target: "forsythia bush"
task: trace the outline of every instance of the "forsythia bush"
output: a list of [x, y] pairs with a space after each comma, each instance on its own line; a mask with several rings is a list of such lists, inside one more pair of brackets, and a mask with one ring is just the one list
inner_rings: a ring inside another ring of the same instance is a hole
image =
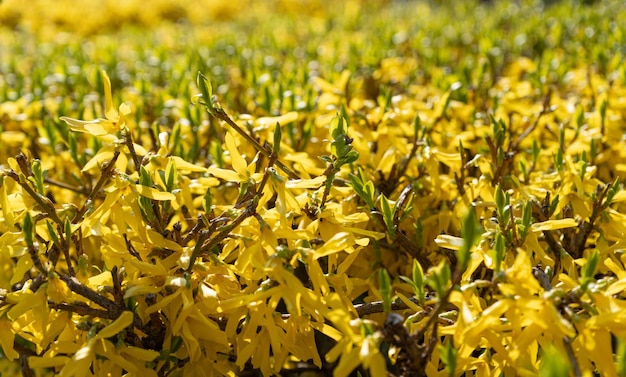
[[36, 1], [29, 3], [7, 0], [0, 4], [0, 326], [0, 370], [3, 375], [118, 376], [235, 376], [271, 375], [400, 376], [626, 375], [626, 196], [621, 182], [626, 172], [626, 86], [624, 17], [619, 0], [595, 3], [526, 1], [440, 5], [426, 2], [226, 1], [174, 2], [104, 1]]

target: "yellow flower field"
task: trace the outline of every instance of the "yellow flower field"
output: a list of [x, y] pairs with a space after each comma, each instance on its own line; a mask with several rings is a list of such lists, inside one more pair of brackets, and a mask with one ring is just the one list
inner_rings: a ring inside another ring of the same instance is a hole
[[626, 376], [626, 196], [622, 183], [626, 175], [626, 33], [626, 7], [619, 1], [389, 1], [269, 0], [134, 1], [2, 0], [0, 8], [0, 374], [11, 376], [437, 376]]

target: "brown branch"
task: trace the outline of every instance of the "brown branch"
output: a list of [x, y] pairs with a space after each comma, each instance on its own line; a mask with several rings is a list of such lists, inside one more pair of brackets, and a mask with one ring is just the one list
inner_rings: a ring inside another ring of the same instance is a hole
[[39, 272], [45, 276], [47, 272], [43, 265], [37, 249], [34, 244], [30, 244], [28, 248], [29, 255], [32, 261], [34, 266]]
[[123, 306], [118, 306], [117, 303], [101, 295], [97, 292], [79, 282], [75, 277], [64, 274], [59, 274], [59, 278], [64, 281], [70, 290], [84, 297], [98, 305], [108, 310], [114, 318], [117, 318], [121, 312], [125, 309]]
[[574, 250], [571, 250], [575, 258], [579, 258], [583, 256], [584, 251], [587, 241], [593, 230], [596, 221], [605, 208], [602, 202], [606, 196], [611, 186], [610, 182], [603, 187], [599, 185], [596, 188], [595, 194], [596, 198], [593, 204], [592, 213], [588, 221], [582, 219], [579, 223], [579, 230], [574, 240]]
[[137, 154], [134, 145], [130, 131], [126, 133], [124, 139], [124, 144], [128, 147], [130, 154], [135, 166], [135, 168], [138, 173], [140, 172], [141, 164], [141, 160]]
[[402, 191], [396, 203], [395, 209], [393, 217], [393, 222], [396, 228], [400, 227], [399, 226], [400, 218], [400, 212], [403, 211], [409, 200], [410, 196], [413, 191], [413, 186], [410, 182]]
[[[255, 149], [261, 153], [267, 158], [269, 159], [273, 152], [269, 150], [261, 145], [257, 140], [242, 129], [237, 125], [223, 109], [215, 107], [213, 110], [212, 114], [219, 119], [225, 122], [230, 126], [245, 139], [254, 146]], [[300, 177], [290, 169], [283, 163], [279, 160], [277, 158], [275, 164], [292, 179], [300, 179]]]
[[572, 366], [574, 375], [576, 377], [581, 377], [582, 375], [581, 371], [574, 352], [571, 342], [570, 338], [566, 336], [563, 340], [564, 346], [567, 353], [568, 358]]
[[[555, 263], [554, 267], [555, 273], [558, 273], [561, 265], [561, 254], [567, 252], [563, 245], [555, 238], [550, 230], [544, 230], [542, 233], [546, 242], [553, 253], [555, 259]], [[540, 222], [548, 221], [552, 214], [550, 211], [550, 194], [548, 191], [540, 206], [535, 200], [531, 201], [532, 211], [533, 217]]]
[[57, 187], [72, 191], [79, 194], [87, 195], [90, 193], [84, 188], [80, 187], [76, 187], [65, 182], [59, 181], [52, 178], [46, 177], [45, 176], [44, 181], [44, 182]]
[[247, 207], [230, 223], [223, 226], [217, 235], [206, 241], [200, 239], [193, 251], [188, 269], [189, 272], [193, 267], [197, 258], [207, 253], [220, 242], [224, 240], [233, 229], [239, 225], [246, 219], [256, 213], [256, 208], [252, 200]]
[[395, 175], [397, 180], [399, 181], [401, 177], [405, 174], [407, 169], [410, 162], [414, 157], [417, 151], [418, 147], [426, 145], [425, 141], [419, 140], [415, 140], [409, 155], [402, 159]]
[[382, 332], [384, 337], [387, 342], [401, 348], [405, 352], [407, 357], [401, 361], [407, 363], [412, 373], [418, 372], [423, 369], [421, 365], [422, 361], [421, 359], [423, 355], [421, 348], [424, 346], [418, 346], [415, 337], [409, 334], [404, 324], [404, 318], [400, 315], [396, 313], [390, 313], [385, 321]]
[[88, 196], [83, 205], [81, 209], [77, 212], [72, 221], [75, 223], [81, 222], [83, 218], [89, 207], [89, 203], [92, 203], [95, 198], [106, 182], [111, 176], [116, 162], [120, 154], [121, 153], [116, 149], [112, 158], [107, 162], [103, 165], [101, 174], [100, 178]]
[[30, 369], [28, 361], [28, 356], [24, 354], [20, 354], [20, 367], [22, 374], [23, 377], [34, 377], [33, 371]]
[[201, 232], [205, 226], [204, 222], [202, 220], [202, 216], [198, 214], [196, 223], [193, 227], [187, 234], [183, 240], [181, 246], [185, 246]]
[[[263, 193], [264, 188], [268, 181], [272, 171], [274, 165], [278, 159], [278, 155], [276, 153], [272, 152], [269, 158], [268, 165], [265, 170], [264, 173], [262, 180], [258, 187], [256, 188], [256, 192], [259, 193]], [[260, 200], [260, 195], [256, 195], [257, 199], [254, 201], [257, 202], [259, 198]]]
[[61, 310], [74, 313], [81, 315], [113, 320], [117, 318], [120, 315], [113, 315], [116, 314], [106, 310], [89, 307], [87, 304], [81, 302], [67, 303], [64, 302], [60, 303], [55, 302], [51, 300], [48, 300], [48, 307], [52, 309]]
[[[95, 291], [79, 282], [76, 278], [63, 274], [59, 274], [60, 279], [65, 282], [70, 290], [86, 298], [92, 302], [104, 308], [104, 310], [90, 307], [83, 303], [78, 302], [70, 304], [66, 303], [56, 303], [50, 300], [48, 302], [49, 307], [54, 309], [63, 310], [76, 313], [81, 315], [92, 316], [101, 318], [114, 320], [118, 318], [123, 311], [127, 310], [123, 302], [119, 304], [99, 294]], [[134, 317], [132, 325], [139, 329], [146, 334], [150, 334], [150, 331], [146, 325], [144, 325], [137, 313], [133, 313]]]
[[27, 194], [34, 199], [37, 203], [48, 216], [52, 220], [56, 223], [62, 226], [63, 222], [58, 216], [55, 208], [52, 202], [46, 197], [40, 194], [33, 189], [25, 180], [21, 179], [19, 174], [12, 170], [5, 170], [4, 173], [18, 183]]
[[[380, 313], [384, 312], [383, 301], [376, 301], [368, 303], [354, 305], [354, 309], [355, 309], [359, 317], [361, 317], [372, 314]], [[410, 309], [408, 305], [402, 301], [397, 300], [391, 303], [391, 310], [403, 310]], [[415, 298], [412, 297], [408, 299], [419, 306], [419, 301]], [[424, 310], [423, 313], [427, 313]]]
[[67, 246], [63, 248], [64, 257], [65, 257], [67, 265], [69, 276], [75, 276], [75, 271], [72, 262], [70, 254], [70, 244], [69, 246], [70, 241], [74, 243], [76, 248], [77, 255], [81, 255], [82, 249], [82, 232], [81, 228], [78, 228], [77, 234], [71, 234], [71, 240], [66, 240], [66, 244]]
[[543, 100], [542, 109], [533, 123], [533, 124], [522, 132], [515, 141], [510, 143], [508, 150], [510, 152], [517, 152], [522, 141], [537, 127], [540, 120], [543, 116], [551, 112], [550, 102], [552, 94], [552, 87], [549, 87], [547, 92]]
[[111, 271], [113, 287], [113, 292], [114, 300], [120, 308], [125, 306], [123, 297], [124, 295], [121, 284], [120, 277], [117, 266], [114, 266]]

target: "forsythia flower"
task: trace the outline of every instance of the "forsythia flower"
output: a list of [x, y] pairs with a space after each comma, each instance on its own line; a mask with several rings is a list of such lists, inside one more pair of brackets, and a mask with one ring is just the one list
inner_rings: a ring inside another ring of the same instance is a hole
[[105, 99], [105, 115], [106, 119], [98, 118], [94, 120], [88, 121], [79, 120], [64, 116], [59, 118], [67, 123], [73, 131], [86, 132], [96, 136], [102, 136], [112, 134], [122, 130], [126, 127], [126, 119], [132, 112], [130, 108], [127, 104], [123, 103], [119, 106], [119, 112], [115, 110], [112, 103], [111, 84], [110, 80], [106, 72], [102, 70], [102, 76], [104, 85]]

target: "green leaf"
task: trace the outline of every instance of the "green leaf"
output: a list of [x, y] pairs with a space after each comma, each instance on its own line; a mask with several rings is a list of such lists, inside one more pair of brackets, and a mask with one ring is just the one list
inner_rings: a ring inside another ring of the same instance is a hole
[[[147, 219], [151, 221], [155, 219], [156, 216], [152, 207], [152, 201], [149, 197], [141, 196], [139, 200], [140, 209], [141, 208], [145, 214]], [[140, 185], [148, 187], [152, 187], [152, 180], [150, 174], [144, 166], [141, 166], [140, 171], [140, 180], [139, 178]]]
[[389, 274], [387, 270], [382, 267], [379, 271], [379, 290], [381, 294], [383, 301], [383, 306], [385, 314], [391, 312], [391, 280]]
[[69, 218], [65, 220], [64, 227], [65, 238], [68, 243], [71, 241], [72, 231], [72, 225], [70, 220]]
[[149, 173], [145, 167], [143, 166], [141, 166], [140, 171], [140, 184], [143, 186], [148, 186], [148, 187], [152, 185], [152, 180]]
[[626, 340], [622, 337], [618, 337], [618, 345], [616, 355], [617, 368], [618, 372], [618, 376], [622, 377], [626, 377]]
[[412, 276], [416, 295], [419, 303], [423, 305], [425, 300], [425, 292], [424, 288], [425, 284], [424, 273], [421, 265], [416, 259], [413, 261]]
[[550, 214], [554, 213], [555, 210], [558, 205], [560, 199], [559, 195], [556, 195], [552, 201], [551, 200], [550, 207]]
[[177, 122], [173, 127], [171, 132], [170, 143], [171, 145], [170, 150], [172, 154], [179, 154], [178, 148], [179, 149], [181, 145], [181, 126], [179, 122]]
[[539, 376], [542, 377], [570, 377], [570, 364], [566, 356], [559, 352], [553, 345], [548, 345], [542, 352], [540, 357]]
[[335, 139], [342, 135], [345, 135], [344, 122], [344, 118], [339, 112], [336, 117], [331, 121], [330, 129], [332, 138]]
[[278, 154], [280, 150], [280, 146], [282, 137], [282, 132], [281, 127], [279, 123], [276, 123], [276, 126], [274, 131], [273, 140], [273, 153]]
[[367, 198], [365, 193], [363, 189], [363, 183], [359, 177], [355, 175], [350, 173], [348, 176], [352, 187], [357, 194], [362, 199], [367, 202]]
[[559, 149], [562, 151], [566, 150], [565, 149], [565, 127], [561, 124], [559, 127]]
[[71, 156], [73, 161], [80, 166], [84, 165], [84, 161], [80, 160], [79, 158], [78, 147], [76, 137], [73, 133], [69, 133], [68, 136], [68, 145], [70, 153]]
[[600, 108], [601, 124], [605, 124], [606, 117], [606, 113], [608, 106], [608, 100], [606, 99], [604, 99], [602, 103]]
[[582, 106], [578, 105], [576, 109], [575, 114], [577, 128], [580, 129], [584, 124], [584, 118], [585, 112]]
[[498, 232], [496, 235], [496, 239], [495, 246], [492, 252], [492, 257], [495, 263], [494, 272], [501, 272], [501, 267], [505, 254], [505, 239], [502, 233]]
[[375, 208], [375, 203], [374, 188], [373, 183], [366, 178], [362, 170], [359, 166], [359, 175], [349, 174], [351, 185], [357, 194], [361, 199], [365, 201], [369, 209]]
[[611, 186], [608, 191], [604, 202], [603, 205], [604, 208], [608, 208], [613, 200], [615, 196], [621, 189], [620, 179], [618, 175], [613, 184]]
[[594, 161], [598, 153], [595, 139], [592, 138], [590, 142], [590, 161]]
[[171, 192], [172, 192], [178, 179], [178, 175], [175, 162], [173, 158], [170, 158], [170, 159], [167, 166], [166, 165], [165, 177], [166, 191]]
[[50, 237], [55, 244], [58, 244], [59, 240], [59, 238], [57, 234], [50, 221], [46, 221], [47, 230]]
[[588, 163], [586, 160], [586, 153], [587, 152], [583, 151], [583, 158], [580, 162], [579, 160], [580, 169], [579, 167], [579, 172], [581, 179], [584, 179], [584, 177], [586, 173], [588, 165]]
[[424, 245], [423, 240], [423, 233], [424, 227], [421, 218], [418, 218], [416, 222], [414, 228], [415, 228], [416, 246], [417, 244], [418, 248], [423, 248]]
[[33, 175], [31, 181], [33, 181], [36, 190], [38, 194], [44, 195], [44, 179], [47, 174], [47, 170], [42, 172], [41, 164], [40, 160], [34, 159], [31, 164], [31, 168]]
[[213, 93], [211, 84], [207, 78], [200, 72], [198, 72], [197, 79], [197, 85], [200, 89], [202, 96], [203, 101], [204, 99], [204, 104], [207, 108], [208, 112], [213, 115], [215, 110], [213, 102]]
[[373, 182], [368, 180], [365, 184], [364, 187], [364, 192], [367, 198], [369, 198], [365, 200], [367, 201], [370, 208], [375, 208], [375, 190]]
[[175, 353], [179, 350], [183, 343], [183, 341], [182, 337], [178, 336], [173, 336], [171, 342], [170, 349], [170, 353]]
[[33, 246], [34, 234], [34, 225], [33, 220], [29, 212], [27, 211], [25, 215], [24, 219], [22, 223], [22, 229], [24, 233], [24, 238], [27, 245], [27, 246], [31, 247]]
[[539, 143], [538, 145], [537, 140], [533, 140], [532, 151], [533, 163], [537, 164], [536, 163], [538, 159], [540, 152]]
[[395, 239], [395, 233], [394, 214], [394, 210], [386, 196], [381, 194], [380, 198], [381, 208], [382, 213], [384, 222], [387, 228], [388, 233], [391, 239]]
[[504, 192], [501, 187], [499, 183], [495, 189], [495, 196], [494, 194], [495, 199], [498, 217], [498, 221], [503, 221], [504, 210], [505, 204], [506, 206]]
[[459, 271], [465, 271], [469, 263], [471, 251], [471, 249], [479, 238], [480, 234], [480, 225], [474, 208], [472, 206], [464, 218], [461, 230], [461, 236], [463, 240], [463, 245], [460, 249], [457, 255], [458, 260], [457, 269]]
[[440, 344], [437, 346], [441, 360], [445, 366], [448, 376], [453, 377], [455, 376], [455, 371], [457, 363], [457, 356], [458, 352], [456, 348], [453, 346], [451, 341], [446, 340], [444, 344]]
[[522, 218], [522, 228], [520, 232], [523, 239], [524, 238], [525, 238], [529, 231], [532, 224], [532, 207], [530, 202], [526, 202], [524, 205], [523, 209]]
[[342, 157], [339, 161], [340, 161], [340, 165], [353, 163], [354, 162], [359, 158], [359, 152], [355, 150], [351, 150]]
[[502, 120], [496, 120], [492, 113], [490, 116], [492, 128], [492, 132], [494, 136], [494, 141], [499, 151], [502, 151], [504, 140], [506, 136], [506, 126]]
[[401, 223], [408, 218], [411, 214], [414, 208], [415, 196], [413, 193], [411, 193], [409, 199], [408, 203], [405, 206], [402, 212], [402, 216], [400, 218], [400, 223]]
[[421, 120], [418, 114], [417, 116], [416, 114], [413, 124], [414, 138], [416, 142], [419, 138], [419, 131], [422, 129]]
[[210, 189], [207, 189], [204, 196], [202, 204], [204, 211], [207, 213], [211, 212], [212, 208], [212, 195]]
[[334, 162], [334, 161], [330, 156], [326, 155], [323, 155], [319, 157], [322, 161], [327, 163], [329, 164], [333, 164]]
[[446, 291], [451, 284], [451, 272], [449, 266], [444, 259], [438, 265], [433, 267], [428, 271], [428, 275], [426, 280], [426, 284], [432, 288], [436, 293], [439, 299], [445, 296]]
[[588, 257], [587, 262], [581, 269], [581, 287], [583, 291], [586, 290], [590, 282], [594, 281], [594, 275], [597, 268], [598, 263], [599, 259], [599, 254], [598, 250], [594, 250], [594, 252]]

